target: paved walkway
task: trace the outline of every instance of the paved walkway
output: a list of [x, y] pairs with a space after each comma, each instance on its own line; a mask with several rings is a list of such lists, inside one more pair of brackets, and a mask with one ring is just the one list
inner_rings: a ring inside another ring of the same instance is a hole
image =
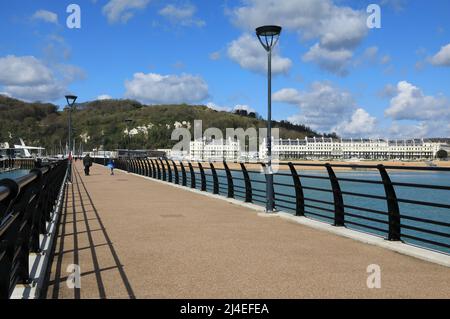
[[[246, 208], [121, 172], [111, 177], [105, 167], [94, 166], [90, 177], [81, 176], [82, 169], [79, 162], [74, 169], [74, 184], [68, 187], [46, 298], [320, 298], [439, 297], [450, 298], [450, 269], [433, 264], [279, 219], [258, 217], [257, 213]], [[367, 289], [367, 268], [369, 264], [378, 264], [381, 268], [382, 289]], [[81, 268], [81, 289], [69, 289], [66, 284], [69, 264], [78, 264]]]

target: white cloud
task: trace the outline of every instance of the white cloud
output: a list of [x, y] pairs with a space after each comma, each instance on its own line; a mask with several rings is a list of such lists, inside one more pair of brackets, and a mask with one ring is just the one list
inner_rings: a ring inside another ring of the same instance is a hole
[[438, 97], [425, 95], [420, 88], [417, 87], [406, 81], [402, 81], [397, 84], [397, 94], [391, 99], [389, 108], [386, 108], [385, 115], [395, 120], [415, 120], [419, 121], [428, 120], [436, 120], [444, 118], [450, 118], [450, 104], [447, 98], [440, 96]]
[[212, 102], [209, 102], [205, 105], [209, 108], [214, 110], [219, 111], [233, 112], [239, 110], [244, 110], [248, 112], [248, 113], [252, 112], [256, 112], [257, 111], [248, 105], [238, 104], [233, 107], [225, 106], [220, 106]]
[[450, 67], [450, 44], [447, 45], [442, 47], [440, 51], [430, 59], [430, 61], [433, 65], [438, 66], [445, 66]]
[[0, 92], [0, 96], [12, 97], [11, 94], [10, 94], [6, 92]]
[[101, 95], [100, 94], [97, 98], [97, 100], [110, 100], [113, 98], [109, 95], [105, 94]]
[[167, 5], [159, 11], [159, 14], [164, 17], [175, 23], [178, 23], [182, 25], [189, 26], [194, 25], [200, 27], [207, 25], [204, 21], [199, 19], [195, 19], [194, 16], [197, 10], [195, 6], [191, 4], [187, 4], [183, 6], [177, 6], [171, 4]]
[[361, 108], [358, 108], [353, 114], [349, 120], [345, 120], [334, 128], [333, 131], [339, 135], [345, 137], [373, 137], [373, 135], [378, 133], [377, 120], [375, 117], [371, 116], [368, 112]]
[[314, 82], [308, 91], [299, 91], [295, 89], [284, 89], [277, 92], [273, 95], [273, 101], [283, 102], [295, 105], [299, 107], [300, 113], [290, 117], [289, 120], [294, 123], [303, 124], [321, 132], [329, 132], [340, 123], [349, 118], [357, 108], [354, 100], [351, 94], [326, 82]]
[[342, 76], [348, 75], [348, 65], [351, 60], [353, 56], [353, 51], [345, 49], [331, 50], [323, 47], [319, 44], [315, 44], [303, 57], [304, 62], [313, 62], [319, 65], [323, 69], [335, 74]]
[[142, 10], [146, 8], [150, 1], [151, 0], [110, 0], [103, 8], [103, 14], [107, 16], [109, 22], [112, 23], [121, 22], [126, 23], [129, 19], [133, 17], [135, 10]]
[[231, 112], [233, 108], [225, 106], [220, 106], [212, 102], [209, 102], [205, 105], [209, 108], [216, 111], [220, 111]]
[[47, 84], [53, 81], [53, 75], [50, 69], [39, 60], [32, 56], [17, 57], [13, 55], [8, 55], [8, 56], [0, 58], [0, 84], [12, 86], [17, 85], [24, 85]]
[[59, 64], [53, 65], [51, 68], [42, 61], [32, 56], [25, 56], [19, 57], [12, 55], [0, 58], [0, 85], [5, 92], [14, 97], [26, 100], [33, 101], [37, 100], [44, 101], [52, 101], [60, 98], [68, 91], [67, 86], [71, 83], [84, 77], [84, 72], [77, 67], [71, 65]]
[[37, 85], [29, 86], [5, 86], [4, 89], [13, 96], [27, 101], [53, 101], [63, 97], [67, 92], [68, 94], [67, 88], [63, 83], [55, 82], [54, 83]]
[[145, 103], [155, 104], [160, 103], [165, 104], [188, 103], [199, 102], [208, 97], [208, 85], [201, 77], [188, 74], [176, 75], [163, 75], [152, 73], [147, 74], [141, 73], [135, 73], [133, 79], [125, 82], [126, 91], [125, 96], [129, 98], [136, 99]]
[[[243, 34], [240, 38], [231, 42], [228, 47], [228, 54], [229, 58], [240, 64], [241, 67], [255, 72], [267, 73], [267, 54], [255, 36], [252, 36], [248, 34]], [[274, 74], [287, 73], [290, 69], [292, 65], [292, 61], [290, 59], [281, 57], [276, 51], [272, 58], [272, 71]]]
[[325, 0], [321, 1], [313, 0], [246, 0], [243, 6], [233, 9], [230, 14], [234, 24], [244, 30], [253, 32], [256, 27], [267, 24], [277, 24], [283, 26], [286, 30], [298, 33], [305, 40], [318, 39], [305, 57], [305, 61], [309, 61], [319, 64], [320, 67], [337, 74], [342, 75], [346, 74], [345, 69], [349, 60], [353, 55], [353, 51], [362, 41], [366, 37], [368, 30], [366, 23], [366, 15], [364, 11], [354, 10], [349, 7], [335, 5], [332, 0]]
[[32, 19], [46, 22], [56, 24], [58, 24], [58, 16], [57, 14], [50, 11], [44, 10], [38, 10], [33, 14]]

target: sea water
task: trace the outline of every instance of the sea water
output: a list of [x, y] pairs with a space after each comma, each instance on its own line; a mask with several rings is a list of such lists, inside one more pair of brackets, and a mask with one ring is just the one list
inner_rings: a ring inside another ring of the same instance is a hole
[[0, 180], [3, 179], [7, 178], [10, 179], [14, 179], [25, 175], [29, 173], [29, 170], [22, 170], [18, 169], [20, 170], [16, 170], [5, 172], [0, 172]]

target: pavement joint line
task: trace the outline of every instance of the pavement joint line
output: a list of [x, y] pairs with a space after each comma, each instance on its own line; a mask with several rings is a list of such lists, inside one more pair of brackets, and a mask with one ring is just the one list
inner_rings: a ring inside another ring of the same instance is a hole
[[389, 241], [377, 236], [359, 231], [354, 230], [344, 227], [336, 227], [326, 223], [301, 216], [297, 216], [283, 211], [278, 211], [274, 213], [266, 213], [265, 208], [251, 203], [244, 202], [234, 199], [210, 193], [184, 186], [175, 184], [134, 173], [129, 173], [123, 170], [115, 169], [118, 171], [148, 180], [195, 193], [211, 198], [221, 200], [259, 212], [257, 216], [265, 218], [271, 218], [278, 217], [284, 220], [292, 222], [318, 230], [324, 231], [330, 233], [343, 237], [355, 240], [362, 243], [371, 245], [393, 251], [406, 256], [413, 257], [418, 259], [450, 268], [450, 255], [400, 242]]

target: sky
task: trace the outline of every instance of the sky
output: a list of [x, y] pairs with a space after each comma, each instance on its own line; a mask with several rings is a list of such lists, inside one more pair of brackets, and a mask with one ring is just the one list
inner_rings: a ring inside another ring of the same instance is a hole
[[[63, 106], [65, 93], [76, 94], [81, 102], [99, 99], [135, 99], [146, 104], [204, 104], [214, 109], [231, 111], [237, 108], [255, 111], [265, 118], [267, 114], [267, 55], [255, 36], [255, 28], [262, 25], [281, 25], [283, 29], [272, 59], [273, 118], [306, 125], [319, 132], [335, 132], [342, 137], [403, 138], [450, 137], [450, 2], [446, 0], [236, 0], [70, 0], [19, 0], [0, 2], [0, 93], [27, 101], [51, 102]], [[380, 9], [379, 16], [374, 15], [370, 5]]]

